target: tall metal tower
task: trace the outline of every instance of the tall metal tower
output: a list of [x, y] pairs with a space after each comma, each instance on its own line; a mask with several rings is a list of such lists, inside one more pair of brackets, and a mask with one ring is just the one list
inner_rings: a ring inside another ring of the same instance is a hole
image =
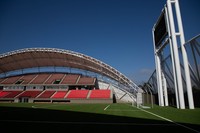
[[183, 85], [181, 70], [178, 46], [180, 46], [183, 60], [184, 71], [182, 71], [182, 73], [184, 73], [185, 78], [188, 101], [189, 107], [190, 109], [194, 109], [194, 106], [192, 90], [188, 60], [187, 54], [184, 46], [185, 42], [185, 40], [182, 22], [181, 17], [180, 9], [178, 0], [167, 0], [167, 2], [163, 9], [159, 18], [153, 27], [152, 31], [153, 37], [154, 48], [155, 60], [156, 68], [157, 80], [159, 104], [161, 106], [168, 106], [168, 100], [167, 87], [165, 73], [162, 63], [162, 54], [167, 45], [169, 45], [170, 49], [172, 67], [173, 71], [174, 87], [175, 91], [176, 101], [177, 108], [184, 109], [185, 109], [185, 101], [184, 96]]

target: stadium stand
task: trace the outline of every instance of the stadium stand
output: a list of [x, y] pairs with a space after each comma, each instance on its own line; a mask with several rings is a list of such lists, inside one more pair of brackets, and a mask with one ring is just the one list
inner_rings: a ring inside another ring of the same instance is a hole
[[[0, 91], [0, 101], [9, 101], [14, 102], [12, 101], [21, 102], [52, 102], [54, 101], [59, 102], [59, 100], [62, 102], [67, 100], [72, 100], [72, 102], [82, 102], [77, 99], [87, 100], [98, 99], [106, 99], [110, 100], [111, 99], [110, 95], [98, 88], [98, 85], [96, 86], [97, 79], [93, 77], [84, 76], [80, 74], [57, 73], [29, 73], [31, 74], [20, 75], [3, 78], [1, 78], [1, 85], [4, 85], [4, 89]], [[94, 88], [99, 89], [98, 92], [92, 92]], [[101, 96], [97, 94], [98, 93], [102, 93]], [[105, 96], [106, 94], [110, 96]]]
[[[110, 81], [117, 80], [118, 84], [131, 86], [136, 87], [134, 83], [125, 76], [112, 67], [98, 60], [83, 54], [78, 53], [71, 51], [58, 49], [46, 48], [31, 48], [29, 49], [24, 49], [6, 53], [0, 56], [1, 61], [0, 70], [0, 102], [27, 102], [31, 103], [36, 102], [60, 102], [83, 103], [113, 103], [113, 95], [114, 91], [110, 88], [111, 84], [106, 81], [109, 77]], [[57, 67], [60, 68], [64, 68], [65, 70], [57, 71]], [[105, 79], [105, 82], [99, 82], [99, 80], [104, 81], [101, 79]], [[50, 71], [45, 71], [52, 68], [54, 69]], [[102, 78], [98, 79], [99, 73]], [[64, 71], [68, 68], [69, 68], [69, 71]], [[8, 63], [6, 62], [11, 61]]]
[[24, 90], [22, 94], [21, 92], [21, 94], [16, 97], [18, 98], [27, 97], [31, 98], [35, 98], [43, 91], [41, 90], [26, 90], [25, 92]]
[[37, 98], [49, 98], [57, 91], [53, 90], [47, 90], [43, 91], [40, 95], [39, 94]]
[[10, 93], [3, 97], [6, 98], [14, 98], [18, 95], [24, 91], [20, 90], [16, 90], [18, 91], [15, 90], [11, 91], [6, 91], [6, 92]]

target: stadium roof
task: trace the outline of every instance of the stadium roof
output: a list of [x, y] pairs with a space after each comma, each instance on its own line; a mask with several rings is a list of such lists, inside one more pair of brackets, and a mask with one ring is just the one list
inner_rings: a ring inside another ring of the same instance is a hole
[[81, 69], [90, 71], [104, 75], [121, 83], [127, 86], [127, 85], [135, 89], [136, 90], [138, 89], [137, 85], [134, 83], [124, 75], [118, 71], [114, 68], [101, 61], [89, 56], [83, 54], [68, 50], [53, 48], [27, 48], [25, 49], [21, 49], [5, 53], [0, 55], [0, 74], [2, 73], [6, 73], [11, 71], [29, 68], [40, 67], [44, 67], [53, 66], [58, 67], [56, 66], [63, 67], [68, 67]]

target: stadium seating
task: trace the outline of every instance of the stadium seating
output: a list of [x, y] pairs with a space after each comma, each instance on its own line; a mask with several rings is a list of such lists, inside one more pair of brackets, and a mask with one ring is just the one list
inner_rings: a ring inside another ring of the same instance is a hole
[[75, 99], [76, 98], [82, 99], [86, 99], [88, 94], [89, 90], [71, 90], [66, 98], [70, 98], [68, 99], [73, 98]]
[[111, 97], [111, 90], [91, 90], [91, 93], [89, 98], [92, 99], [107, 99]]
[[49, 98], [57, 91], [51, 90], [47, 90], [45, 91], [40, 95], [36, 98]]
[[77, 83], [79, 85], [91, 85], [89, 84], [93, 85], [95, 82], [95, 78], [89, 77], [80, 77], [80, 78]]
[[14, 98], [18, 95], [24, 91], [20, 90], [21, 91], [6, 91], [6, 92], [10, 93], [3, 97], [6, 98]]
[[61, 82], [61, 84], [76, 84], [77, 81], [80, 76], [81, 75], [75, 75], [69, 74], [68, 76], [67, 74]]
[[27, 90], [1, 90], [0, 93], [0, 101], [5, 102], [5, 101], [10, 102], [31, 102], [29, 103], [36, 102], [51, 102], [49, 103], [60, 102], [58, 103], [65, 102], [79, 103], [83, 102], [86, 103], [90, 103], [95, 102], [96, 104], [99, 100], [100, 103], [102, 99], [104, 103], [106, 99], [107, 100], [111, 100], [112, 98], [111, 94], [111, 90], [84, 90], [86, 89], [78, 90], [47, 90], [33, 89]]
[[0, 98], [2, 98], [9, 94], [9, 92], [5, 91], [1, 91], [0, 94]]
[[15, 82], [21, 77], [17, 76], [13, 76], [15, 77], [11, 77], [7, 78], [0, 83], [2, 84], [15, 84]]
[[[109, 88], [104, 86], [99, 87], [99, 86], [95, 84], [99, 81], [96, 82], [97, 79], [93, 77], [84, 76], [81, 74], [56, 73], [55, 73], [29, 73], [31, 74], [19, 75], [11, 77], [0, 78], [0, 83], [2, 87], [0, 91], [0, 102], [27, 102], [31, 103], [38, 102], [52, 103], [56, 102], [63, 103], [61, 102], [67, 103], [65, 102], [78, 103], [89, 103], [108, 102], [112, 102], [112, 99], [111, 90], [107, 89]], [[99, 89], [95, 90], [90, 90], [97, 88]]]
[[47, 84], [55, 84], [53, 83], [57, 80], [60, 80], [61, 81], [65, 74], [52, 74], [49, 79], [44, 83]]
[[19, 79], [23, 81], [21, 84], [29, 84], [35, 77], [36, 79], [37, 74], [33, 74], [29, 75], [25, 75], [21, 78]]
[[66, 95], [68, 91], [57, 91], [58, 92], [55, 92], [54, 96], [53, 94], [51, 98], [64, 98]]
[[5, 80], [4, 78], [0, 78], [0, 85], [1, 83], [1, 82]]
[[27, 90], [25, 91], [18, 96], [17, 95], [18, 98], [23, 97], [35, 98], [43, 91], [41, 90]]
[[38, 74], [40, 75], [36, 75], [38, 76], [36, 77], [32, 80], [30, 84], [42, 84], [47, 80], [50, 75], [48, 74]]
[[14, 77], [0, 78], [0, 84], [20, 84], [24, 85], [33, 84], [60, 84], [77, 85], [94, 85], [96, 80], [96, 78], [90, 77], [86, 77], [82, 76], [79, 74], [71, 74], [55, 73], [49, 74], [51, 73], [40, 73], [36, 74], [32, 73], [34, 74], [21, 75], [15, 76]]

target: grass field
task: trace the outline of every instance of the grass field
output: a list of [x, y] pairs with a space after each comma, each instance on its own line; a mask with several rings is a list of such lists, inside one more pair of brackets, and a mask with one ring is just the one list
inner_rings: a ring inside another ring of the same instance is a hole
[[200, 108], [190, 109], [179, 109], [172, 107], [162, 107], [155, 105], [151, 108], [138, 108], [129, 104], [54, 104], [18, 103], [0, 103], [0, 115], [1, 113], [0, 122], [1, 126], [0, 131], [9, 132], [50, 132], [88, 132], [101, 132], [105, 133], [112, 132], [123, 132], [121, 133], [130, 132], [168, 132], [173, 131], [186, 132], [188, 133], [193, 132], [200, 133]]

